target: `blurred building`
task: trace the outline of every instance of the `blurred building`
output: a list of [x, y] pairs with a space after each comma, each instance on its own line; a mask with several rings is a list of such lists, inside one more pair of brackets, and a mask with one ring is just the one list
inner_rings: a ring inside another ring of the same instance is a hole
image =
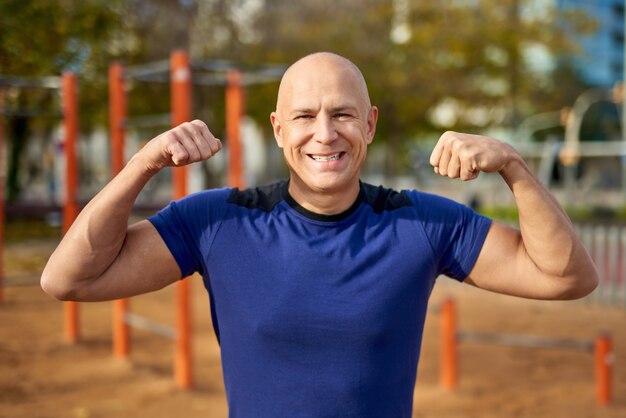
[[598, 29], [594, 34], [585, 36], [576, 36], [583, 50], [580, 55], [565, 58], [577, 71], [585, 82], [592, 86], [603, 87], [611, 87], [617, 82], [623, 80], [624, 64], [624, 0], [555, 0], [558, 10], [569, 10], [576, 9], [583, 12], [598, 22]]

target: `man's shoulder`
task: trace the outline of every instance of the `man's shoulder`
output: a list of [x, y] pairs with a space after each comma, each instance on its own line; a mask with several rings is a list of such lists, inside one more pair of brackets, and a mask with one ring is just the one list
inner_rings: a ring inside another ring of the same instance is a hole
[[361, 187], [363, 201], [371, 206], [376, 213], [380, 213], [384, 211], [391, 211], [402, 208], [410, 207], [414, 207], [420, 212], [426, 210], [429, 212], [437, 212], [446, 208], [465, 206], [464, 205], [444, 196], [413, 189], [407, 189], [399, 191], [382, 186], [376, 186], [362, 182]]
[[231, 189], [227, 201], [227, 203], [250, 209], [259, 209], [270, 213], [274, 208], [284, 197], [287, 186], [287, 181], [279, 181], [274, 183], [267, 185], [244, 189], [242, 190], [235, 188]]
[[367, 183], [361, 181], [361, 196], [364, 203], [370, 205], [375, 213], [381, 213], [385, 211], [393, 211], [402, 208], [411, 206], [414, 204], [409, 197], [409, 194], [405, 191], [400, 192], [390, 188], [387, 188], [381, 185], [377, 186]]

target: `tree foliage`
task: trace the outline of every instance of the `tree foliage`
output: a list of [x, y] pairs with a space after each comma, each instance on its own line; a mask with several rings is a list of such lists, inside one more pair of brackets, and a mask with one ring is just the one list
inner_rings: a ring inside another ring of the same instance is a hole
[[[81, 119], [87, 128], [95, 123], [106, 124], [106, 67], [116, 59], [131, 65], [166, 59], [174, 48], [188, 49], [194, 59], [226, 59], [251, 70], [264, 63], [286, 64], [314, 51], [332, 51], [346, 56], [361, 68], [368, 82], [372, 99], [381, 111], [376, 143], [385, 143], [389, 150], [388, 172], [392, 172], [405, 145], [417, 137], [436, 134], [445, 129], [477, 131], [494, 126], [514, 126], [530, 114], [557, 109], [570, 104], [576, 89], [583, 88], [572, 72], [547, 68], [542, 56], [549, 59], [577, 50], [570, 34], [594, 31], [594, 23], [570, 10], [566, 16], [536, 0], [453, 0], [431, 1], [392, 0], [212, 0], [58, 0], [4, 0], [0, 5], [0, 74], [37, 75], [57, 74], [68, 69], [79, 71], [81, 79]], [[166, 84], [130, 83], [130, 114], [168, 112], [169, 92]], [[218, 136], [223, 130], [223, 88], [195, 87], [196, 114], [207, 120]], [[274, 108], [277, 83], [248, 87], [247, 110], [268, 132], [268, 114]]]
[[[57, 1], [35, 0], [3, 0], [0, 4], [0, 74], [31, 78], [47, 76], [57, 76], [66, 71], [76, 72], [80, 79], [80, 107], [82, 128], [86, 129], [105, 120], [106, 107], [102, 105], [106, 90], [106, 67], [120, 45], [114, 41], [122, 26], [119, 11], [120, 1], [115, 0], [107, 2], [91, 0], [81, 1], [61, 0]], [[27, 142], [36, 131], [49, 142], [53, 127], [59, 122], [56, 118], [36, 116], [37, 114], [54, 115], [60, 112], [60, 96], [58, 92], [50, 89], [9, 87], [5, 89], [5, 106], [13, 112], [6, 117], [6, 129], [10, 143], [10, 154], [7, 180], [9, 200], [19, 196], [20, 186], [17, 177], [22, 154]]]
[[[476, 131], [493, 126], [516, 126], [524, 117], [533, 113], [557, 109], [569, 103], [572, 89], [558, 74], [539, 61], [542, 56], [550, 58], [575, 51], [576, 45], [571, 38], [571, 33], [584, 33], [593, 30], [593, 23], [579, 14], [559, 15], [554, 9], [531, 0], [416, 1], [366, 0], [322, 0], [293, 2], [282, 0], [264, 0], [264, 9], [252, 18], [242, 19], [238, 12], [248, 4], [244, 1], [204, 0], [199, 8], [199, 17], [205, 24], [191, 46], [202, 55], [226, 57], [241, 62], [290, 62], [310, 52], [325, 50], [345, 55], [361, 68], [368, 82], [373, 102], [381, 109], [377, 143], [386, 142], [392, 156], [402, 155], [399, 151], [408, 138], [449, 129]], [[446, 111], [454, 116], [444, 123], [432, 115]], [[393, 31], [404, 29], [404, 36], [394, 39]], [[391, 172], [396, 161], [395, 157], [387, 163]], [[398, 6], [405, 3], [402, 15], [398, 17]], [[267, 109], [251, 109], [252, 113], [259, 112], [267, 114]]]

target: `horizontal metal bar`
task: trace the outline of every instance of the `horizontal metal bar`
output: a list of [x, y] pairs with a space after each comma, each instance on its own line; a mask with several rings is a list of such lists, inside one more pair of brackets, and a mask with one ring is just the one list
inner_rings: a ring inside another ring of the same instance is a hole
[[[224, 86], [228, 84], [227, 76], [226, 73], [213, 73], [209, 74], [194, 74], [191, 82], [195, 85], [215, 85]], [[278, 81], [282, 75], [278, 75], [257, 73], [243, 73], [241, 83], [243, 86], [247, 86]]]
[[244, 74], [242, 78], [242, 85], [247, 86], [258, 84], [270, 83], [277, 81], [282, 77], [282, 72], [280, 75], [249, 73], [251, 74]]
[[223, 86], [227, 85], [227, 77], [226, 73], [215, 73], [205, 74], [199, 73], [201, 74], [193, 74], [191, 82], [195, 85], [214, 85]]
[[[218, 85], [223, 86], [227, 84], [226, 74], [229, 69], [240, 68], [230, 61], [224, 60], [193, 60], [191, 64], [192, 70], [195, 70], [192, 79], [192, 83], [196, 85]], [[170, 81], [169, 70], [170, 72], [170, 64], [168, 60], [163, 60], [139, 66], [134, 66], [126, 68], [124, 74], [124, 78], [130, 78], [146, 82], [155, 82], [166, 83]], [[265, 65], [257, 69], [242, 69], [243, 76], [242, 85], [250, 85], [271, 82], [280, 79], [284, 73], [287, 67], [283, 65]], [[214, 73], [207, 74], [200, 71], [209, 71]]]
[[279, 72], [282, 74], [289, 67], [283, 64], [271, 64], [267, 63], [253, 66], [242, 65], [238, 65], [228, 60], [191, 60], [191, 67], [195, 70], [215, 71], [219, 72], [221, 71], [225, 72], [231, 69], [239, 69], [243, 72], [258, 73], [272, 73]]
[[[626, 156], [626, 141], [583, 141], [578, 143], [571, 151], [576, 155], [582, 157], [599, 157], [622, 156]], [[545, 152], [546, 143], [515, 143], [514, 145], [523, 157], [542, 157]], [[571, 146], [562, 142], [557, 144], [553, 144], [558, 156], [558, 151], [565, 147]]]
[[63, 112], [46, 112], [38, 110], [30, 109], [16, 109], [6, 108], [4, 109], [0, 109], [0, 115], [5, 116], [12, 116], [31, 117], [54, 118], [63, 118]]
[[162, 114], [156, 114], [141, 116], [136, 117], [125, 120], [123, 126], [127, 129], [132, 129], [139, 128], [168, 126], [171, 125], [171, 113], [166, 113]]
[[136, 81], [151, 83], [169, 83], [171, 82], [171, 78], [169, 73], [167, 74], [157, 74], [144, 76], [139, 78], [135, 78]]
[[191, 66], [193, 70], [218, 71], [224, 72], [237, 67], [230, 61], [226, 60], [191, 60]]
[[61, 86], [61, 77], [57, 76], [37, 77], [25, 77], [4, 75], [0, 75], [0, 86], [27, 88], [40, 88], [59, 89]]
[[278, 78], [281, 78], [287, 70], [288, 66], [284, 65], [274, 65], [272, 66], [267, 66], [262, 68], [255, 72], [254, 73], [259, 75]]
[[142, 80], [148, 79], [152, 76], [160, 76], [164, 74], [168, 74], [170, 71], [170, 64], [169, 60], [162, 60], [149, 63], [143, 65], [131, 66], [124, 68], [124, 78], [130, 78]]
[[457, 333], [457, 337], [460, 342], [474, 342], [479, 343], [535, 348], [553, 348], [568, 349], [588, 352], [592, 352], [594, 348], [594, 341], [586, 341], [566, 339], [549, 338], [525, 335], [509, 334], [500, 334], [473, 332], [462, 331]]
[[153, 333], [159, 335], [166, 337], [173, 340], [176, 338], [176, 331], [171, 327], [146, 318], [142, 316], [131, 313], [126, 313], [124, 318], [126, 324], [136, 328], [142, 329]]
[[584, 142], [580, 142], [578, 146], [578, 155], [585, 157], [596, 157], [615, 156], [619, 155], [624, 156], [626, 155], [626, 142], [620, 141], [609, 141], [603, 142], [588, 141]]
[[[537, 158], [541, 158], [545, 157], [547, 152], [554, 153], [558, 157], [558, 153], [560, 149], [563, 145], [563, 143], [553, 143], [549, 145], [546, 143], [532, 143], [525, 142], [521, 143], [513, 143], [515, 148], [523, 157], [527, 158], [532, 157]], [[547, 146], [551, 148], [548, 151], [546, 148]]]
[[0, 286], [5, 288], [10, 287], [17, 287], [38, 286], [40, 283], [40, 276], [34, 277], [23, 277], [25, 278], [6, 277], [0, 278]]

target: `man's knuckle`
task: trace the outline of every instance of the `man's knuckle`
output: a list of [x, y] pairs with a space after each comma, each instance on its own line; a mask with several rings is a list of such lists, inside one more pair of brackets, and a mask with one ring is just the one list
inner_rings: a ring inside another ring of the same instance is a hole
[[452, 141], [451, 148], [455, 153], [459, 154], [464, 153], [467, 149], [467, 148], [463, 142], [459, 140]]

